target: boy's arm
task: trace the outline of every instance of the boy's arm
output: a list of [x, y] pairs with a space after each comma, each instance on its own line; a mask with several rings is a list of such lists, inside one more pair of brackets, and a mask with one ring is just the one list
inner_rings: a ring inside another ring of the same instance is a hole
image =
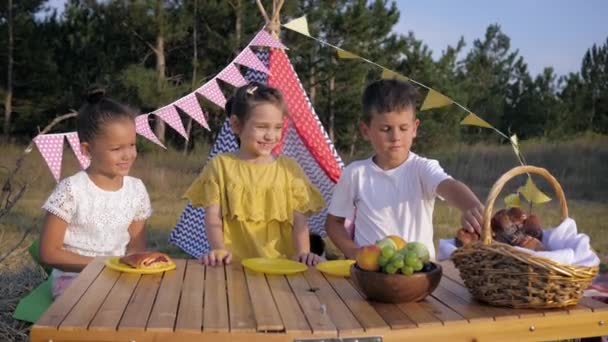
[[325, 225], [326, 231], [332, 242], [345, 254], [346, 258], [351, 259], [355, 259], [359, 247], [349, 236], [347, 231], [344, 226], [345, 218], [332, 215], [328, 214]]
[[450, 178], [444, 180], [438, 185], [436, 190], [437, 194], [445, 199], [449, 205], [456, 207], [462, 212], [461, 222], [464, 228], [470, 232], [474, 232], [481, 233], [483, 222], [483, 206], [475, 194], [464, 183]]
[[91, 257], [83, 256], [63, 249], [64, 238], [67, 226], [67, 222], [55, 215], [47, 212], [44, 221], [41, 234], [39, 252], [40, 258], [42, 263], [67, 272], [79, 272], [94, 259]]
[[129, 225], [128, 231], [130, 236], [130, 240], [127, 246], [126, 254], [128, 254], [145, 251], [147, 243], [146, 242], [145, 226], [146, 220], [141, 220], [139, 221], [134, 221]]

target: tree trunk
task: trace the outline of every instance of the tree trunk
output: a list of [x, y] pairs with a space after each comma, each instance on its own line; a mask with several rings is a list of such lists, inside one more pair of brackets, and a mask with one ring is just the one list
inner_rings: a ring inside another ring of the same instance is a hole
[[238, 54], [240, 49], [239, 48], [241, 43], [242, 37], [242, 31], [243, 11], [242, 0], [236, 0], [235, 11], [235, 54]]
[[315, 65], [310, 67], [309, 80], [309, 98], [312, 106], [315, 107], [315, 101], [317, 89], [316, 80], [316, 69]]
[[8, 55], [7, 74], [6, 93], [4, 111], [5, 109], [4, 127], [3, 131], [6, 142], [8, 142], [10, 137], [11, 116], [12, 112], [12, 98], [13, 96], [12, 91], [13, 55], [13, 50], [14, 46], [13, 35], [13, 0], [8, 0], [8, 42], [7, 51]]
[[[163, 0], [157, 0], [157, 20], [158, 30], [157, 32], [155, 53], [156, 57], [157, 84], [157, 88], [160, 94], [162, 93], [164, 86], [166, 74], [165, 40], [164, 33], [164, 17]], [[165, 142], [165, 135], [166, 125], [161, 119], [157, 118], [155, 125], [155, 133], [161, 142]]]
[[335, 107], [334, 103], [335, 81], [335, 75], [332, 75], [329, 81], [329, 92], [328, 96], [329, 102], [329, 112], [328, 129], [328, 133], [332, 143], [335, 142]]
[[[197, 10], [198, 0], [194, 0], [193, 17], [193, 33], [192, 37], [193, 43], [192, 73], [191, 90], [194, 90], [197, 84], [197, 74], [198, 58], [198, 54], [197, 47], [198, 49], [197, 38]], [[191, 133], [193, 122], [192, 117], [188, 117], [186, 131], [187, 137], [191, 138]], [[190, 141], [186, 139], [184, 143], [183, 154], [187, 154], [188, 148]]]
[[[352, 159], [356, 151], [356, 143], [358, 136], [358, 125], [356, 122], [353, 126], [353, 130], [350, 144], [349, 151], [349, 156], [352, 161]], [[357, 122], [358, 120], [354, 121]]]

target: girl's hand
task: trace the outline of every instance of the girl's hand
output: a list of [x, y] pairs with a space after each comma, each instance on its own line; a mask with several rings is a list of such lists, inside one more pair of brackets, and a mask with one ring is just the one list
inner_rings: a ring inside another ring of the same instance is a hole
[[323, 260], [324, 259], [319, 256], [311, 252], [303, 252], [296, 256], [294, 259], [307, 265], [308, 266], [313, 266], [317, 264]]
[[232, 256], [231, 252], [225, 249], [215, 249], [210, 252], [200, 257], [199, 260], [203, 265], [210, 266], [219, 266], [226, 265], [230, 264], [232, 260]]
[[466, 230], [471, 233], [476, 233], [481, 235], [481, 232], [483, 224], [483, 213], [484, 209], [483, 205], [479, 205], [469, 209], [463, 212], [461, 217], [461, 221], [462, 227]]

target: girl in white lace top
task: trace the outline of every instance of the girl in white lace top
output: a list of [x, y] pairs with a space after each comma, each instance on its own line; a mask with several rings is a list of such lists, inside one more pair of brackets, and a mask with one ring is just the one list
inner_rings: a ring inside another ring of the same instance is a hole
[[127, 176], [137, 154], [135, 146], [136, 137], [134, 117], [129, 109], [104, 96], [103, 91], [95, 91], [89, 95], [87, 102], [80, 110], [77, 119], [77, 128], [83, 153], [90, 157], [91, 163], [87, 169], [61, 181], [42, 207], [46, 212], [40, 240], [40, 255], [42, 262], [53, 267], [53, 297], [59, 295], [77, 274], [96, 256], [121, 256], [132, 252], [143, 251], [146, 247], [144, 227], [146, 219], [150, 217], [152, 211], [148, 194], [141, 180]]

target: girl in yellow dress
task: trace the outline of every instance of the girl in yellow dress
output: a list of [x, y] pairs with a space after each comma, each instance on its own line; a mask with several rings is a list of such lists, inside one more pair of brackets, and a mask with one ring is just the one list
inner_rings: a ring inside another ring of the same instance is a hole
[[238, 89], [234, 96], [230, 118], [231, 128], [240, 140], [239, 151], [221, 154], [211, 159], [184, 195], [195, 206], [205, 208], [205, 229], [212, 251], [199, 258], [203, 264], [213, 266], [227, 264], [234, 259], [239, 260], [254, 257], [278, 257], [291, 258], [312, 266], [321, 260], [319, 256], [310, 252], [309, 232], [306, 215], [319, 210], [325, 205], [322, 195], [309, 181], [297, 162], [285, 156], [275, 156], [271, 151], [280, 143], [286, 107], [281, 94], [278, 90], [258, 83], [252, 83]]

